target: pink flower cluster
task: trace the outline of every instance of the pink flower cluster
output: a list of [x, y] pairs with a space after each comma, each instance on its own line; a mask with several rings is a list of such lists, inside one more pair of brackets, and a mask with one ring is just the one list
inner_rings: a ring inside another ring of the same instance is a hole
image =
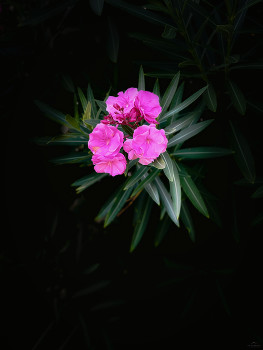
[[[92, 160], [96, 173], [108, 173], [113, 176], [123, 174], [126, 168], [127, 162], [125, 157], [120, 151], [122, 147], [124, 151], [128, 153], [128, 159], [130, 160], [139, 158], [139, 164], [148, 165], [162, 153], [166, 150], [168, 141], [166, 137], [163, 129], [159, 130], [155, 128], [156, 120], [161, 111], [158, 96], [148, 91], [139, 91], [135, 88], [131, 88], [123, 92], [119, 92], [117, 97], [111, 96], [106, 100], [107, 110], [110, 114], [99, 124], [96, 126], [90, 135], [88, 146], [93, 154]], [[127, 138], [124, 143], [124, 133], [118, 129], [118, 124], [127, 125], [135, 129], [132, 139]], [[139, 126], [138, 123], [144, 119], [151, 125], [143, 125]]]

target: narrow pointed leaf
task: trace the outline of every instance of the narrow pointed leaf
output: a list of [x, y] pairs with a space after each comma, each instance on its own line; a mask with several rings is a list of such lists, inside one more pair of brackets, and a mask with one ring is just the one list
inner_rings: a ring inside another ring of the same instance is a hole
[[195, 231], [191, 215], [185, 200], [183, 202], [182, 200], [181, 210], [181, 214], [180, 216], [184, 225], [188, 232], [189, 236], [193, 243], [194, 241], [195, 243]]
[[134, 186], [138, 181], [142, 179], [143, 175], [146, 174], [149, 169], [147, 166], [141, 166], [129, 179], [126, 183], [124, 190], [126, 190], [132, 186]]
[[159, 194], [157, 189], [154, 183], [149, 183], [145, 185], [144, 188], [149, 195], [152, 199], [153, 201], [157, 203], [157, 205], [161, 205], [160, 204]]
[[259, 186], [261, 187], [257, 187], [259, 188], [253, 193], [251, 197], [254, 198], [262, 198], [263, 196], [263, 186]]
[[154, 167], [158, 169], [164, 169], [166, 165], [161, 155], [156, 159], [155, 158], [154, 162], [150, 163], [150, 166]]
[[208, 218], [209, 218], [208, 210], [207, 209], [201, 194], [197, 187], [196, 186], [190, 175], [186, 176], [181, 176], [181, 179], [180, 179], [182, 187], [184, 191], [184, 192], [191, 202], [196, 208], [199, 212]]
[[102, 179], [109, 174], [103, 173], [101, 174], [94, 172], [76, 181], [72, 184], [73, 187], [77, 187], [76, 192], [79, 193]]
[[156, 94], [160, 99], [160, 89], [159, 82], [158, 78], [157, 78], [154, 85], [153, 89], [153, 93]]
[[123, 188], [121, 188], [116, 197], [113, 205], [110, 209], [105, 219], [104, 227], [107, 227], [116, 217], [125, 204], [126, 201], [129, 197], [131, 193], [132, 189], [132, 187], [131, 186], [128, 190], [124, 191]]
[[231, 121], [230, 123], [231, 129], [231, 141], [235, 152], [234, 156], [237, 164], [241, 171], [244, 176], [249, 182], [254, 183], [255, 179], [255, 166], [254, 161], [248, 142], [238, 128], [233, 125]]
[[163, 153], [162, 152], [161, 156], [165, 163], [165, 168], [163, 169], [165, 174], [169, 181], [173, 181], [174, 180], [173, 171], [173, 165], [172, 160], [170, 156], [167, 151]]
[[210, 125], [213, 120], [213, 119], [205, 121], [204, 121], [190, 126], [182, 130], [168, 141], [168, 146], [166, 147], [171, 147], [177, 144], [182, 143], [187, 140], [204, 130], [206, 127]]
[[170, 135], [181, 130], [181, 129], [185, 128], [190, 125], [193, 120], [196, 119], [196, 114], [192, 112], [190, 113], [189, 113], [183, 117], [178, 119], [174, 122], [172, 123], [164, 129], [166, 135]]
[[156, 177], [155, 180], [156, 185], [161, 198], [163, 204], [166, 209], [167, 213], [173, 222], [179, 227], [179, 223], [176, 215], [171, 197], [167, 190], [162, 182], [159, 177]]
[[230, 97], [235, 108], [241, 115], [245, 115], [246, 111], [246, 101], [244, 96], [241, 90], [240, 89], [233, 81], [229, 80], [227, 83], [227, 86]]
[[79, 98], [80, 100], [83, 111], [84, 114], [85, 109], [86, 111], [87, 103], [88, 103], [86, 98], [82, 90], [78, 87], [77, 89]]
[[138, 218], [132, 238], [130, 250], [130, 252], [134, 251], [134, 250], [137, 246], [141, 240], [146, 229], [151, 211], [152, 207], [152, 201], [150, 197], [149, 196], [146, 200], [145, 204]]
[[204, 92], [207, 88], [207, 85], [196, 92], [185, 100], [175, 107], [171, 109], [159, 117], [159, 123], [161, 120], [165, 120], [175, 114], [189, 106], [191, 104], [199, 98]]
[[217, 97], [213, 86], [210, 82], [208, 86], [208, 87], [204, 94], [205, 101], [207, 106], [211, 111], [216, 112], [217, 108]]
[[62, 135], [55, 137], [44, 137], [36, 139], [36, 141], [38, 144], [45, 145], [56, 145], [75, 146], [79, 146], [87, 143], [88, 142], [88, 138], [86, 138], [78, 133], [70, 133]]
[[146, 175], [144, 175], [144, 177], [138, 185], [134, 190], [131, 196], [133, 197], [134, 196], [140, 191], [148, 184], [152, 182], [157, 175], [158, 177], [160, 170], [156, 168], [148, 174]]
[[91, 125], [87, 122], [91, 119], [91, 104], [89, 100], [86, 107], [86, 109], [84, 111], [82, 120], [83, 120], [84, 125], [89, 124], [87, 125]]
[[141, 90], [145, 90], [145, 81], [144, 72], [142, 66], [140, 66], [139, 75], [138, 84], [138, 88], [139, 92]]
[[62, 81], [65, 88], [67, 90], [72, 93], [76, 92], [75, 91], [75, 88], [73, 83], [71, 79], [68, 75], [64, 75], [63, 73], [62, 77]]
[[93, 127], [95, 127], [102, 121], [99, 119], [86, 119], [85, 121], [83, 120], [85, 124]]
[[88, 84], [87, 93], [87, 101], [91, 103], [91, 118], [96, 118], [97, 110], [97, 109], [93, 93], [92, 89], [90, 85], [91, 84]]
[[155, 236], [154, 244], [155, 246], [156, 247], [160, 245], [169, 229], [171, 222], [170, 217], [167, 215], [166, 214], [162, 221], [161, 219], [159, 222]]
[[59, 111], [53, 108], [38, 100], [35, 100], [34, 102], [43, 113], [49, 118], [59, 123], [68, 127], [70, 127], [70, 125], [66, 120], [66, 115]]
[[170, 182], [170, 191], [174, 207], [174, 209], [177, 219], [179, 218], [181, 207], [181, 186], [180, 179], [176, 164], [174, 160], [172, 160], [173, 172], [173, 180], [174, 181]]
[[96, 100], [95, 98], [95, 101], [101, 110], [102, 112], [106, 113], [106, 106], [107, 108], [105, 101]]
[[92, 10], [93, 10], [96, 15], [100, 16], [102, 12], [104, 3], [104, 0], [89, 0], [90, 6]]
[[192, 148], [187, 148], [178, 150], [172, 153], [174, 155], [178, 157], [178, 158], [189, 159], [199, 159], [214, 158], [229, 155], [233, 155], [234, 151], [229, 149], [217, 147], [194, 147]]
[[180, 72], [178, 72], [173, 78], [166, 90], [161, 100], [162, 112], [159, 120], [161, 119], [161, 115], [164, 114], [170, 105], [171, 102], [176, 92], [180, 77]]
[[81, 131], [79, 125], [78, 121], [74, 118], [68, 114], [66, 116], [66, 120], [70, 125], [70, 127], [69, 128], [77, 131]]
[[67, 155], [51, 159], [52, 162], [58, 164], [71, 164], [78, 163], [87, 162], [91, 160], [91, 156], [90, 152], [74, 152], [76, 153], [71, 153]]

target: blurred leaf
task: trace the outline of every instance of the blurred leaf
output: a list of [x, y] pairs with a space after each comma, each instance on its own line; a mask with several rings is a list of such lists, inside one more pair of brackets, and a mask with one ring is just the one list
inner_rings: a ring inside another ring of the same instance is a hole
[[204, 130], [206, 127], [210, 125], [213, 120], [213, 119], [205, 121], [204, 121], [190, 126], [182, 130], [168, 141], [168, 146], [166, 147], [171, 147], [177, 144], [182, 143], [187, 140]]
[[91, 118], [96, 118], [97, 110], [97, 109], [93, 93], [92, 89], [90, 85], [91, 84], [88, 84], [87, 93], [87, 101], [91, 103]]
[[52, 145], [79, 146], [85, 144], [87, 144], [88, 140], [84, 135], [77, 133], [69, 133], [55, 137], [44, 137], [38, 138], [35, 140], [38, 144], [43, 145]]
[[180, 216], [184, 225], [187, 230], [189, 234], [189, 236], [192, 242], [195, 242], [195, 231], [191, 215], [185, 200], [183, 200], [181, 204], [181, 212]]
[[70, 124], [69, 129], [72, 129], [76, 131], [80, 131], [81, 133], [81, 129], [80, 129], [78, 121], [74, 118], [68, 114], [66, 116], [66, 120], [69, 124], [69, 126]]
[[163, 153], [162, 152], [161, 156], [165, 164], [165, 168], [163, 169], [165, 174], [169, 181], [173, 181], [174, 179], [173, 170], [174, 172], [172, 160], [167, 152], [167, 151]]
[[59, 111], [53, 108], [38, 100], [35, 100], [34, 102], [43, 113], [49, 118], [57, 122], [70, 128], [71, 125], [66, 121], [66, 115]]
[[80, 100], [83, 112], [84, 113], [87, 107], [88, 102], [84, 94], [80, 88], [78, 87], [77, 89], [79, 98]]
[[94, 172], [90, 174], [81, 178], [74, 182], [71, 186], [76, 187], [77, 187], [76, 191], [78, 194], [87, 188], [99, 181], [103, 178], [109, 174], [103, 173], [101, 174]]
[[66, 90], [72, 93], [76, 92], [75, 91], [74, 83], [73, 83], [71, 78], [67, 75], [64, 75], [63, 73], [62, 78], [62, 82]]
[[146, 174], [149, 169], [147, 166], [141, 166], [137, 171], [132, 174], [132, 175], [128, 180], [125, 185], [124, 190], [126, 190], [132, 186], [134, 186], [138, 181], [142, 179], [143, 175]]
[[[82, 121], [86, 124], [84, 125], [89, 125], [93, 127], [96, 127], [99, 123], [100, 125], [101, 120], [99, 119], [86, 119], [84, 122], [84, 120]], [[89, 101], [88, 106], [91, 106]]]
[[51, 159], [52, 162], [58, 164], [69, 164], [80, 163], [90, 161], [92, 156], [90, 153], [91, 152], [74, 152], [76, 153], [71, 153], [67, 155], [58, 157]]
[[[186, 195], [199, 212], [208, 218], [209, 218], [209, 215], [205, 204], [200, 192], [196, 186], [190, 175], [186, 176], [181, 176], [181, 185]], [[185, 172], [185, 169], [182, 170]]]
[[127, 175], [129, 171], [133, 166], [137, 164], [138, 160], [139, 159], [132, 159], [134, 160], [130, 160], [127, 165], [126, 168], [124, 175], [127, 176]]
[[217, 99], [215, 91], [213, 86], [210, 82], [207, 89], [204, 93], [204, 95], [205, 101], [207, 106], [211, 111], [216, 112], [217, 108]]
[[161, 116], [165, 113], [169, 106], [174, 96], [177, 89], [178, 84], [180, 77], [180, 70], [173, 78], [166, 90], [161, 100], [162, 111], [160, 116], [159, 119], [160, 120], [161, 120]]
[[164, 206], [166, 209], [167, 213], [173, 222], [179, 227], [179, 223], [176, 215], [171, 197], [167, 190], [162, 182], [159, 177], [156, 177], [155, 180], [156, 185], [162, 201]]
[[142, 7], [133, 5], [125, 2], [121, 0], [107, 0], [105, 1], [114, 6], [121, 8], [121, 9], [126, 11], [131, 14], [158, 25], [164, 26], [164, 25], [168, 24], [172, 26], [172, 23], [170, 19], [163, 16], [161, 16]]
[[174, 160], [172, 160], [173, 172], [172, 171], [173, 180], [174, 181], [170, 182], [170, 191], [174, 207], [174, 209], [177, 219], [179, 219], [180, 212], [181, 208], [181, 186], [180, 179], [176, 164]]
[[174, 27], [169, 25], [165, 25], [164, 32], [163, 30], [162, 36], [163, 38], [168, 39], [174, 39], [176, 36], [177, 29]]
[[139, 75], [138, 84], [138, 88], [139, 92], [141, 90], [145, 90], [145, 83], [144, 72], [142, 66], [140, 66]]
[[180, 158], [187, 159], [202, 159], [219, 157], [228, 155], [232, 155], [235, 153], [232, 150], [218, 147], [196, 147], [192, 148], [187, 148], [178, 150], [172, 153], [174, 155]]
[[109, 31], [108, 34], [107, 49], [108, 55], [110, 59], [113, 63], [117, 63], [118, 58], [119, 46], [119, 35], [116, 24], [110, 19], [112, 18], [108, 17], [108, 27]]
[[253, 220], [251, 224], [252, 226], [256, 226], [261, 224], [263, 221], [263, 212], [262, 212], [258, 214]]
[[231, 312], [229, 306], [227, 302], [222, 288], [218, 280], [216, 278], [216, 286], [218, 293], [220, 297], [220, 299], [225, 310], [229, 317], [230, 315], [231, 317]]
[[96, 15], [100, 16], [102, 12], [104, 3], [104, 0], [89, 0], [89, 2], [90, 6]]
[[233, 81], [229, 80], [228, 82], [227, 80], [227, 87], [230, 97], [235, 108], [241, 115], [245, 115], [246, 111], [246, 101], [244, 96], [241, 90], [240, 89]]
[[176, 113], [177, 113], [182, 110], [189, 106], [191, 104], [198, 99], [207, 88], [207, 86], [202, 88], [192, 95], [185, 100], [181, 103], [168, 111], [159, 118], [159, 123], [161, 120], [165, 120], [169, 117]]
[[132, 189], [132, 187], [125, 191], [121, 188], [115, 198], [115, 200], [113, 204], [109, 210], [106, 216], [104, 224], [104, 228], [105, 228], [115, 219], [117, 215], [123, 207], [126, 201], [129, 197], [131, 193]]
[[166, 165], [161, 155], [151, 163], [150, 162], [150, 166], [154, 167], [158, 169], [164, 169]]
[[102, 289], [106, 287], [110, 284], [110, 281], [108, 280], [103, 280], [90, 286], [84, 289], [79, 290], [79, 291], [74, 294], [73, 294], [72, 298], [76, 298], [89, 295], [97, 292]]
[[[90, 125], [89, 122], [89, 121], [91, 117], [91, 105], [90, 100], [87, 104], [87, 106], [83, 114], [83, 118], [82, 119], [85, 126]], [[96, 123], [95, 126], [97, 125]], [[94, 126], [93, 124], [92, 126]], [[100, 120], [99, 121], [100, 123]]]
[[93, 264], [83, 271], [83, 274], [90, 274], [96, 271], [100, 265], [100, 263], [97, 263]]
[[102, 112], [106, 113], [107, 111], [106, 110], [106, 106], [107, 108], [105, 101], [96, 100], [95, 98], [95, 101], [99, 107], [102, 111]]
[[258, 186], [257, 190], [253, 193], [251, 197], [254, 198], [262, 198], [263, 196], [263, 185], [259, 187]]
[[130, 136], [133, 136], [133, 133], [134, 131], [130, 126], [126, 125], [121, 125], [122, 128], [125, 133]]
[[238, 128], [234, 126], [232, 122], [230, 120], [231, 132], [231, 141], [233, 145], [233, 148], [235, 152], [234, 156], [237, 164], [239, 167], [241, 171], [244, 176], [249, 182], [254, 183], [255, 179], [255, 169], [254, 160], [248, 143]]
[[159, 246], [162, 241], [163, 241], [164, 237], [168, 231], [169, 227], [170, 227], [171, 221], [168, 215], [164, 215], [166, 216], [161, 220], [159, 221], [157, 229], [155, 234], [155, 238], [154, 243], [155, 247]]
[[139, 214], [135, 228], [132, 238], [130, 249], [130, 252], [134, 251], [134, 250], [137, 246], [141, 240], [144, 233], [146, 229], [151, 211], [152, 205], [152, 200], [150, 197], [146, 197], [146, 200], [144, 204], [143, 209]]
[[230, 67], [230, 70], [241, 69], [251, 69], [255, 70], [259, 69], [263, 69], [263, 62], [247, 62], [245, 63], [237, 64]]
[[95, 219], [96, 222], [100, 222], [104, 220], [109, 211], [112, 207], [118, 194], [121, 189], [122, 192], [124, 184], [123, 186], [123, 183], [109, 198], [102, 206], [98, 214]]

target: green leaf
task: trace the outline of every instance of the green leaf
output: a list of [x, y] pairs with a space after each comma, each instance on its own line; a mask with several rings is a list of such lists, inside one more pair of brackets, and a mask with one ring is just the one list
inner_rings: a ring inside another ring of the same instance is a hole
[[171, 109], [165, 113], [160, 117], [159, 118], [159, 123], [161, 120], [165, 120], [171, 116], [186, 108], [187, 107], [199, 98], [204, 92], [207, 88], [207, 86], [206, 86], [202, 88], [189, 97], [178, 105]]
[[181, 210], [181, 214], [180, 216], [184, 225], [187, 230], [189, 234], [190, 240], [191, 238], [192, 242], [195, 242], [195, 231], [191, 215], [185, 200], [183, 202], [182, 200]]
[[104, 0], [89, 0], [89, 2], [90, 6], [96, 15], [100, 16], [102, 12], [104, 3]]
[[150, 166], [154, 167], [158, 169], [164, 169], [165, 167], [166, 166], [164, 161], [161, 155], [156, 159], [155, 158], [154, 162], [150, 163]]
[[229, 155], [233, 155], [234, 151], [233, 150], [217, 147], [196, 147], [192, 148], [187, 148], [178, 150], [172, 153], [174, 155], [177, 157], [184, 159], [199, 159], [214, 158]]
[[123, 190], [123, 185], [122, 183], [121, 187], [116, 190], [109, 198], [104, 204], [101, 208], [98, 214], [95, 219], [96, 222], [100, 222], [104, 220], [109, 211], [112, 207], [114, 204], [116, 198], [120, 190]]
[[[85, 125], [89, 125], [90, 126], [95, 127], [102, 121], [99, 119], [86, 119], [85, 121]], [[90, 102], [87, 104], [90, 105]], [[84, 120], [83, 121], [84, 123]]]
[[162, 37], [165, 39], [174, 39], [176, 36], [177, 29], [174, 27], [169, 25], [165, 25], [164, 32], [163, 30]]
[[249, 182], [254, 183], [256, 175], [255, 172], [255, 166], [254, 161], [248, 142], [238, 128], [233, 125], [231, 121], [230, 120], [231, 132], [231, 140], [233, 147], [233, 149], [235, 152], [234, 156], [237, 164], [241, 171], [244, 176]]
[[[209, 218], [208, 210], [207, 209], [203, 199], [200, 192], [196, 186], [190, 175], [186, 176], [181, 176], [181, 180], [180, 178], [182, 189], [183, 187], [184, 192], [191, 202], [196, 208], [199, 212], [208, 218]], [[182, 170], [185, 172], [185, 169]]]
[[90, 152], [74, 152], [76, 153], [71, 153], [67, 155], [51, 159], [52, 162], [58, 164], [69, 164], [80, 163], [90, 161], [92, 156], [91, 156]]
[[196, 114], [192, 112], [191, 113], [187, 113], [184, 117], [180, 118], [174, 122], [172, 123], [164, 129], [166, 135], [170, 135], [190, 125], [192, 121], [196, 119]]
[[66, 90], [72, 93], [76, 92], [75, 91], [75, 88], [71, 78], [67, 75], [64, 75], [63, 73], [62, 77], [62, 81], [64, 86]]
[[88, 138], [86, 138], [78, 133], [68, 133], [66, 134], [55, 137], [46, 137], [38, 138], [37, 137], [36, 142], [41, 145], [52, 145], [79, 146], [85, 144], [87, 144], [88, 140]]
[[132, 238], [130, 249], [130, 252], [134, 251], [138, 244], [140, 242], [145, 231], [148, 223], [152, 207], [152, 201], [150, 197], [147, 197], [147, 198], [142, 211], [139, 214], [135, 228]]
[[145, 83], [144, 72], [142, 66], [140, 66], [139, 75], [138, 84], [138, 88], [139, 92], [141, 90], [145, 90]]
[[173, 78], [166, 90], [161, 100], [162, 111], [160, 116], [159, 119], [160, 121], [163, 114], [164, 114], [170, 105], [171, 102], [176, 92], [180, 77], [180, 70]]
[[166, 209], [167, 213], [173, 222], [179, 227], [179, 223], [176, 215], [171, 197], [167, 190], [162, 182], [159, 177], [156, 177], [155, 180], [156, 185], [162, 201], [164, 206]]
[[254, 198], [262, 198], [263, 196], [263, 185], [259, 187], [258, 186], [257, 190], [253, 193], [251, 197]]
[[187, 140], [204, 130], [208, 125], [210, 125], [213, 120], [213, 119], [205, 121], [204, 121], [190, 126], [182, 130], [168, 141], [168, 146], [166, 147], [171, 147], [177, 144], [182, 143]]
[[77, 89], [79, 98], [82, 106], [83, 113], [84, 113], [87, 107], [87, 103], [88, 103], [86, 98], [84, 94], [80, 88], [78, 87]]
[[155, 247], [159, 246], [162, 241], [163, 241], [164, 237], [168, 231], [171, 223], [171, 221], [168, 215], [165, 215], [165, 216], [162, 221], [161, 219], [159, 222], [155, 236], [155, 238], [154, 243]]
[[173, 177], [173, 181], [170, 182], [170, 191], [174, 207], [174, 209], [177, 219], [179, 219], [180, 212], [181, 208], [181, 186], [180, 179], [176, 164], [174, 160], [172, 160], [173, 171], [172, 172]]
[[134, 131], [130, 126], [126, 125], [121, 125], [122, 128], [125, 133], [130, 136], [133, 136], [133, 133]]
[[77, 187], [76, 190], [76, 191], [78, 194], [89, 187], [102, 179], [109, 174], [104, 173], [100, 174], [95, 172], [90, 173], [92, 174], [87, 175], [76, 181], [72, 184], [73, 187]]
[[211, 111], [216, 112], [217, 108], [217, 97], [213, 86], [210, 82], [208, 86], [208, 87], [204, 94], [204, 98], [207, 106]]
[[101, 110], [102, 112], [106, 113], [106, 106], [107, 108], [106, 103], [105, 101], [96, 100], [95, 98], [95, 101]]
[[71, 297], [76, 298], [88, 295], [94, 293], [95, 293], [100, 290], [104, 288], [110, 284], [110, 281], [108, 280], [103, 280], [96, 283], [95, 283], [84, 289], [82, 289], [75, 293], [75, 294]]
[[91, 105], [90, 101], [88, 101], [87, 106], [83, 114], [83, 118], [82, 118], [84, 125], [91, 125], [88, 123], [91, 118]]
[[147, 166], [141, 166], [128, 180], [125, 185], [124, 190], [126, 190], [132, 186], [133, 186], [142, 178], [144, 174], [146, 174], [149, 169]]
[[155, 183], [149, 183], [144, 186], [144, 188], [145, 190], [152, 199], [153, 201], [157, 203], [157, 205], [161, 205], [160, 204], [159, 194], [157, 189], [155, 185], [153, 184]]
[[143, 8], [143, 7], [133, 5], [125, 2], [121, 0], [106, 0], [106, 2], [114, 6], [121, 8], [121, 9], [126, 11], [131, 14], [150, 22], [154, 24], [160, 25], [163, 26], [167, 24], [172, 25], [172, 23], [170, 19], [159, 15], [155, 13]]
[[70, 126], [69, 128], [77, 131], [81, 131], [79, 125], [78, 121], [74, 118], [68, 114], [66, 116], [66, 120], [69, 124]]
[[[154, 179], [159, 174], [160, 170], [156, 168], [157, 169], [153, 169], [150, 173], [145, 175], [145, 176], [134, 190], [131, 196], [133, 197], [134, 196], [146, 186], [146, 185], [151, 183]], [[161, 203], [157, 203], [158, 205]]]
[[158, 78], [157, 78], [154, 85], [153, 89], [153, 93], [156, 94], [160, 99], [160, 89], [159, 82]]
[[124, 191], [122, 187], [116, 196], [115, 199], [113, 206], [110, 209], [105, 219], [104, 225], [104, 229], [105, 228], [115, 219], [117, 215], [123, 207], [126, 201], [129, 197], [131, 193], [132, 189], [132, 187], [131, 186], [128, 190]]
[[170, 156], [167, 151], [163, 153], [162, 152], [161, 156], [165, 163], [165, 168], [163, 169], [165, 174], [169, 181], [173, 181], [174, 178], [173, 173], [173, 167], [172, 158], [171, 160]]
[[110, 59], [113, 63], [117, 63], [119, 50], [119, 35], [116, 24], [114, 22], [109, 16], [108, 18], [108, 34], [107, 49], [108, 55]]
[[133, 166], [137, 164], [138, 160], [138, 158], [136, 159], [130, 160], [127, 165], [126, 168], [124, 175], [127, 176], [127, 175], [129, 171]]
[[70, 128], [70, 124], [66, 121], [66, 115], [59, 111], [53, 108], [38, 100], [35, 100], [34, 102], [43, 113], [49, 118], [57, 122]]
[[93, 93], [92, 89], [90, 85], [91, 84], [88, 84], [87, 93], [87, 101], [91, 103], [91, 118], [96, 118], [97, 110], [97, 109]]
[[246, 101], [244, 96], [241, 90], [240, 89], [233, 81], [229, 80], [228, 82], [227, 80], [227, 87], [230, 97], [235, 108], [241, 115], [245, 115], [246, 111]]

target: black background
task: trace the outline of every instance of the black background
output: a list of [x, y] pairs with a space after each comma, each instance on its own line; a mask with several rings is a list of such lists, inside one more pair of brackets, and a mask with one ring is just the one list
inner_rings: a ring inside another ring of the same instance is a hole
[[[152, 58], [153, 52], [126, 35], [130, 27], [135, 31], [145, 30], [160, 36], [161, 28], [149, 26], [144, 22], [106, 4], [101, 17], [94, 15], [86, 1], [78, 1], [62, 22], [61, 27], [77, 29], [54, 36], [65, 11], [39, 24], [18, 27], [20, 10], [10, 2], [2, 6], [1, 78], [2, 114], [1, 122], [5, 163], [2, 190], [6, 210], [3, 214], [1, 233], [1, 310], [1, 349], [33, 348], [38, 343], [37, 349], [111, 349], [148, 349], [155, 345], [163, 349], [189, 349], [193, 347], [247, 349], [252, 342], [260, 343], [262, 327], [261, 291], [262, 267], [261, 229], [250, 229], [248, 220], [258, 208], [241, 204], [249, 190], [232, 189], [232, 181], [241, 178], [232, 160], [209, 160], [206, 183], [221, 200], [221, 208], [224, 212], [224, 228], [220, 229], [193, 210], [198, 240], [193, 244], [184, 230], [171, 229], [160, 247], [154, 248], [152, 236], [158, 222], [158, 210], [154, 211], [149, 228], [135, 252], [130, 255], [129, 248], [132, 231], [132, 214], [128, 211], [107, 229], [93, 220], [107, 197], [120, 182], [119, 178], [109, 179], [92, 187], [78, 198], [70, 184], [85, 174], [86, 169], [75, 166], [58, 166], [51, 163], [49, 158], [66, 153], [64, 148], [38, 146], [32, 141], [36, 137], [60, 134], [60, 126], [45, 118], [36, 107], [33, 100], [38, 99], [66, 113], [72, 112], [72, 95], [62, 87], [62, 74], [68, 74], [77, 86], [84, 88], [90, 83], [96, 98], [102, 99], [110, 84], [115, 84], [115, 92], [137, 85], [140, 60]], [[106, 50], [108, 15], [112, 18], [118, 29], [120, 37], [118, 64], [111, 63]], [[231, 191], [235, 191], [238, 201], [238, 219], [240, 239], [238, 244], [232, 233], [229, 200]], [[223, 120], [204, 133], [203, 142], [223, 143], [226, 137]], [[110, 281], [106, 287], [80, 298], [74, 298], [75, 292], [101, 281]], [[117, 306], [95, 312], [90, 310], [96, 305], [111, 300], [125, 300]], [[165, 267], [165, 259], [184, 265], [193, 267], [189, 275], [186, 269]], [[252, 147], [255, 152], [258, 171], [261, 158], [260, 144], [254, 142]], [[237, 78], [242, 85], [254, 83], [248, 74]], [[88, 267], [98, 262], [99, 266], [93, 274], [82, 274]], [[194, 295], [190, 310], [185, 309], [193, 290]], [[216, 276], [213, 270], [233, 269]], [[199, 84], [194, 82], [187, 89], [197, 90]], [[154, 81], [149, 78], [145, 85], [151, 89]], [[163, 287], [158, 286], [171, 279], [177, 280]], [[85, 328], [91, 338], [85, 342]], [[217, 283], [222, 287], [218, 292]], [[254, 136], [248, 133], [249, 140]]]

